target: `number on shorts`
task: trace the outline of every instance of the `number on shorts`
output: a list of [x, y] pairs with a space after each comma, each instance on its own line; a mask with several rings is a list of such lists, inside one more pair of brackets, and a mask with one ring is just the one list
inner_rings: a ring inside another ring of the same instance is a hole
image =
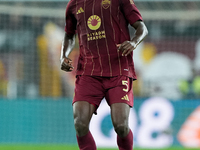
[[125, 85], [127, 87], [122, 89], [124, 90], [122, 91], [128, 92], [128, 81], [124, 80], [122, 80], [122, 85]]

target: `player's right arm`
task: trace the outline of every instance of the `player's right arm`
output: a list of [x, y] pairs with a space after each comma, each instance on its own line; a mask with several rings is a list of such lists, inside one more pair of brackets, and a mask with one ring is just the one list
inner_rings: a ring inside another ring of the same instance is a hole
[[61, 70], [67, 71], [68, 72], [73, 70], [75, 68], [72, 65], [72, 61], [69, 57], [69, 55], [73, 49], [73, 48], [75, 44], [76, 25], [77, 22], [72, 10], [73, 10], [73, 7], [71, 6], [75, 6], [72, 4], [73, 0], [69, 1], [67, 7], [66, 6], [65, 23], [65, 34], [63, 42], [62, 41], [61, 55], [60, 59], [61, 63]]
[[67, 71], [68, 72], [73, 70], [75, 68], [72, 65], [72, 61], [69, 57], [69, 55], [73, 49], [73, 48], [75, 44], [75, 34], [70, 34], [72, 35], [65, 33], [64, 39], [62, 43], [61, 54], [60, 60], [61, 62], [61, 70]]

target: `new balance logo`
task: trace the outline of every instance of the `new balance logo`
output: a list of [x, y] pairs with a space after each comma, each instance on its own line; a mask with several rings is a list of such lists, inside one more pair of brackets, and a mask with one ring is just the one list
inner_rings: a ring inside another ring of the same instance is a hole
[[77, 12], [77, 14], [83, 13], [84, 11], [82, 7], [81, 6]]
[[128, 95], [125, 96], [120, 99], [125, 100], [129, 101]]

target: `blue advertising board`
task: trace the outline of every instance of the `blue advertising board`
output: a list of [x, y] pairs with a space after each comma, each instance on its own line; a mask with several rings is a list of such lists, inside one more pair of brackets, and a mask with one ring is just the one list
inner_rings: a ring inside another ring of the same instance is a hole
[[[76, 144], [75, 130], [73, 124], [73, 117], [71, 99], [63, 99], [65, 98], [56, 100], [54, 99], [38, 100], [40, 99], [32, 100], [26, 99], [10, 100], [0, 99], [0, 143], [29, 143], [38, 144], [42, 143], [69, 144]], [[198, 125], [200, 121], [200, 100], [189, 100], [185, 99], [178, 101], [171, 101], [164, 98], [154, 97], [153, 98], [135, 99], [134, 102], [134, 108], [131, 109], [129, 122], [130, 126], [134, 133], [134, 145], [138, 147], [156, 147], [158, 148], [184, 145], [182, 146], [200, 147], [199, 143], [191, 143], [190, 139], [199, 141], [200, 130]], [[90, 126], [91, 131], [99, 147], [116, 147], [116, 135], [114, 131], [110, 117], [110, 110], [105, 101], [102, 102], [97, 112], [98, 114], [93, 116]]]

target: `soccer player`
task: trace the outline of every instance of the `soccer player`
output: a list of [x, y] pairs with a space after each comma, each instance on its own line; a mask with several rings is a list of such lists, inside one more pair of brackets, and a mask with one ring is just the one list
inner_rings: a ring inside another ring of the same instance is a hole
[[[75, 41], [75, 34], [78, 34], [80, 54], [77, 67], [75, 87], [75, 93], [73, 101], [73, 105], [74, 123], [76, 132], [77, 140], [80, 150], [96, 150], [96, 144], [89, 130], [89, 124], [93, 114], [95, 115], [102, 99], [105, 98], [111, 110], [111, 117], [114, 128], [117, 134], [117, 143], [120, 150], [133, 150], [133, 135], [128, 124], [128, 120], [130, 109], [133, 105], [133, 100], [132, 81], [136, 79], [136, 75], [134, 70], [133, 55], [133, 51], [144, 38], [148, 32], [139, 11], [132, 0], [70, 0], [67, 6], [66, 11], [65, 37], [62, 44], [61, 55], [61, 69], [68, 72], [72, 71], [74, 68], [72, 65], [72, 60], [68, 57], [73, 48]], [[135, 30], [135, 35], [131, 40], [130, 38], [128, 27], [129, 23]]]

